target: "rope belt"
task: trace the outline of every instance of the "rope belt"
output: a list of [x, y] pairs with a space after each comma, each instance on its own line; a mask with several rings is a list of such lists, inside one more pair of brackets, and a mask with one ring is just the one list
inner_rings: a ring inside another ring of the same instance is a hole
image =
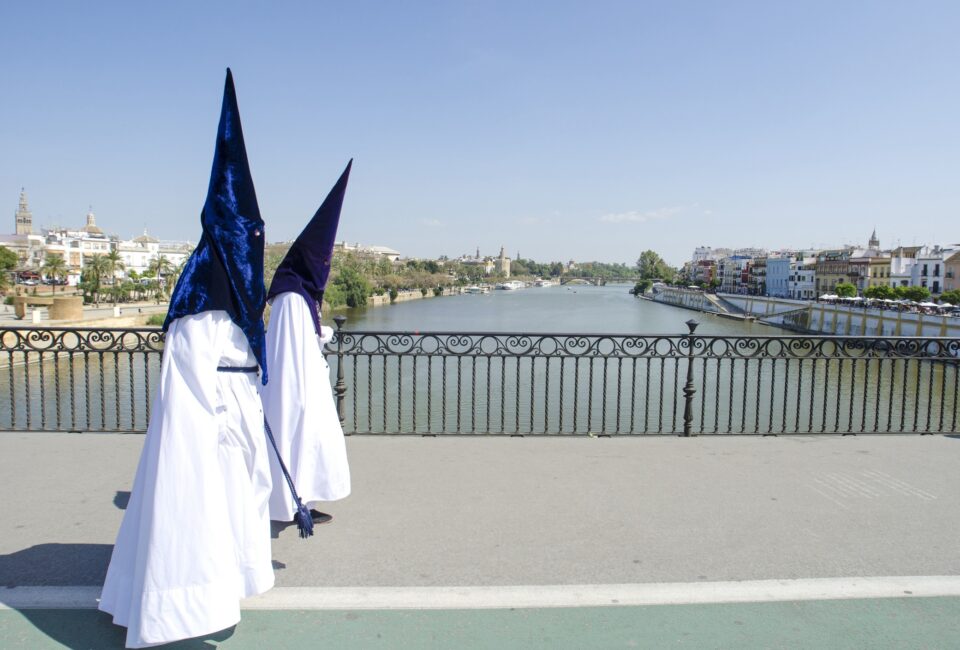
[[[271, 429], [264, 414], [264, 428], [281, 470], [294, 500], [296, 513], [294, 518], [297, 524], [301, 539], [313, 535], [313, 521], [309, 511], [303, 503], [297, 492], [293, 481], [283, 461]], [[216, 371], [227, 373], [243, 373], [248, 374], [258, 372], [259, 366], [240, 367], [228, 366], [219, 366]]]
[[217, 372], [234, 373], [254, 373], [258, 372], [259, 368], [258, 366], [241, 367], [225, 366], [221, 366], [217, 368]]

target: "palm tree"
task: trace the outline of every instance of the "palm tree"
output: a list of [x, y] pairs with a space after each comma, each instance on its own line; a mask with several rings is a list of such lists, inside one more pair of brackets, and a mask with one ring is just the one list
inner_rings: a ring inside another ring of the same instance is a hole
[[111, 279], [111, 286], [113, 297], [114, 306], [116, 306], [118, 298], [118, 293], [116, 285], [116, 271], [125, 269], [125, 265], [118, 250], [114, 249], [102, 257], [105, 259], [108, 273]]
[[95, 255], [87, 259], [83, 275], [83, 280], [84, 288], [88, 290], [94, 298], [96, 304], [99, 308], [99, 301], [102, 278], [108, 273], [109, 265], [105, 255]]
[[172, 266], [168, 280], [167, 291], [168, 296], [178, 282], [182, 274], [189, 259], [189, 257], [184, 257], [176, 266]]
[[[41, 268], [41, 272], [48, 276], [57, 280], [64, 280], [68, 272], [66, 264], [62, 256], [50, 254], [46, 256], [43, 266]], [[64, 290], [61, 287], [61, 292]]]
[[[166, 256], [158, 252], [156, 257], [151, 260], [146, 271], [156, 278], [158, 289], [158, 300], [162, 280], [162, 276], [167, 274], [171, 271], [172, 265]], [[163, 289], [166, 293], [166, 288]]]

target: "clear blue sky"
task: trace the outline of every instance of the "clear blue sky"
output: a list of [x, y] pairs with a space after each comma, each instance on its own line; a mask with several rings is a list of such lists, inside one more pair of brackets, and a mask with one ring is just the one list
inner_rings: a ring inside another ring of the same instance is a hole
[[696, 245], [790, 247], [864, 242], [875, 225], [882, 244], [960, 241], [960, 2], [730, 2], [665, 0], [658, 2], [182, 2], [5, 2], [0, 9], [0, 225], [10, 233], [20, 188], [26, 186], [36, 224], [80, 225], [90, 203], [103, 229], [128, 238], [147, 228], [161, 238], [196, 240], [205, 195], [226, 66], [234, 71], [249, 155], [270, 242], [294, 237], [312, 214], [350, 157], [356, 158], [340, 228], [340, 239], [391, 246], [412, 257], [506, 251], [542, 261], [575, 259], [632, 262], [648, 247], [679, 265]]

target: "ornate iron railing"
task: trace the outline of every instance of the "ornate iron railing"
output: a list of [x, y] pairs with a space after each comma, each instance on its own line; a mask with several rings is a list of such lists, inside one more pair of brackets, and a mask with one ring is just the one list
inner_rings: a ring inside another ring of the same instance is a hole
[[[960, 340], [939, 338], [882, 338], [814, 336], [696, 336], [694, 331], [682, 336], [652, 335], [351, 332], [338, 317], [338, 335], [326, 348], [339, 413], [347, 433], [533, 435], [879, 433], [955, 431], [960, 410]], [[0, 430], [144, 431], [149, 419], [151, 390], [157, 384], [164, 334], [155, 329], [0, 329]]]
[[159, 374], [164, 335], [160, 329], [44, 328], [1, 328], [0, 336], [0, 430], [144, 431], [149, 420], [151, 391]]

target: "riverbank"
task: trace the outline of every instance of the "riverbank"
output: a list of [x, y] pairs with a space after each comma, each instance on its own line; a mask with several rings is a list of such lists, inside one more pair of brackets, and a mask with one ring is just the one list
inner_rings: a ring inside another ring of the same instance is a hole
[[734, 294], [710, 294], [700, 291], [676, 288], [663, 288], [651, 298], [654, 302], [729, 318], [739, 318], [798, 332], [850, 336], [901, 336], [960, 337], [960, 319], [948, 316], [878, 309], [830, 303]]
[[702, 308], [680, 303], [676, 304], [657, 300], [650, 296], [644, 295], [640, 295], [640, 299], [659, 304], [667, 304], [671, 306], [693, 311], [704, 313], [709, 313], [715, 316], [732, 320], [744, 322], [752, 322], [757, 320], [753, 315], [741, 314], [713, 311]]
[[105, 303], [99, 306], [87, 305], [83, 306], [80, 318], [62, 319], [50, 319], [47, 307], [32, 307], [24, 318], [18, 318], [12, 307], [5, 305], [0, 315], [0, 327], [17, 328], [49, 327], [55, 328], [100, 327], [110, 328], [141, 327], [146, 325], [148, 319], [155, 314], [166, 314], [168, 307], [166, 302], [158, 304], [154, 301], [143, 301], [132, 303], [123, 303], [116, 306]]

